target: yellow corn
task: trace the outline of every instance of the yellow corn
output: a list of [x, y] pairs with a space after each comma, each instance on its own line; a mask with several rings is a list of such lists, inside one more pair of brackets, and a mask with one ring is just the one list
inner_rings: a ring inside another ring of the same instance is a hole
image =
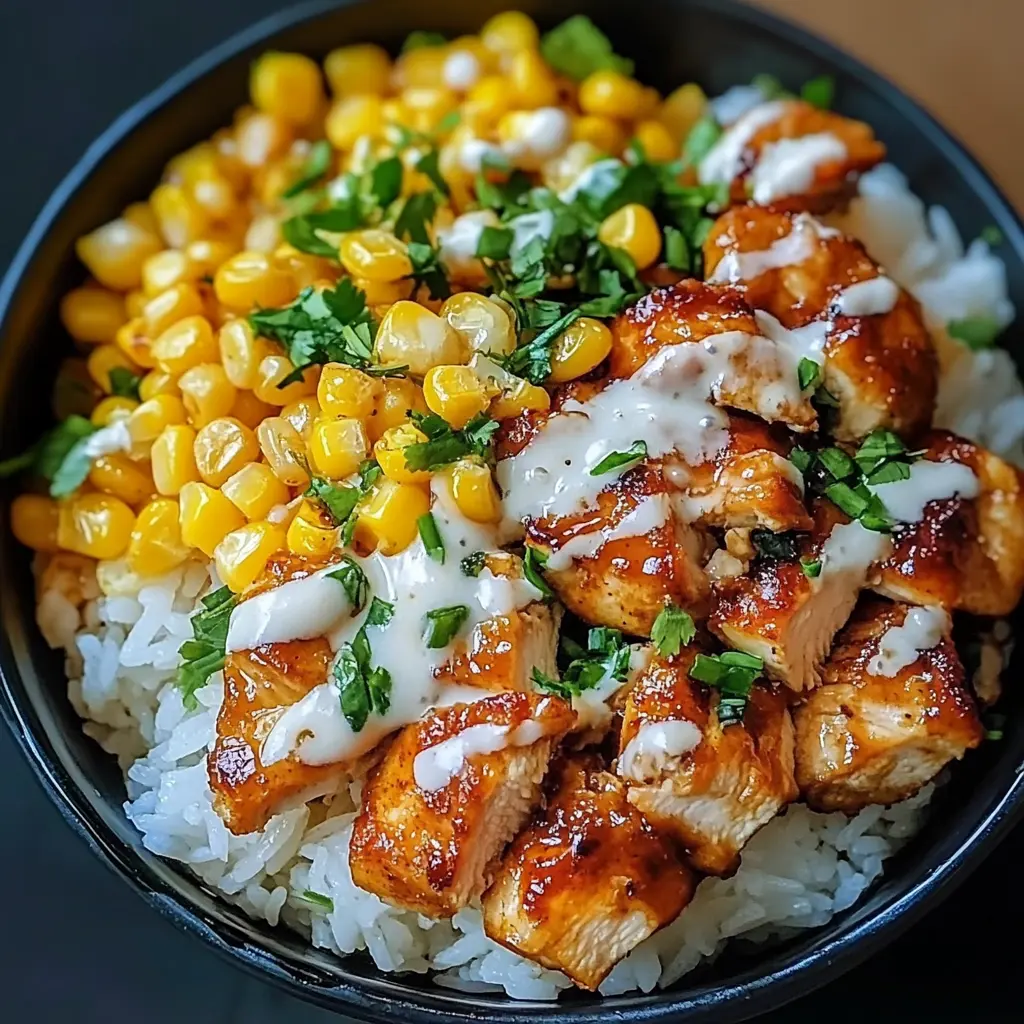
[[374, 445], [374, 455], [384, 474], [387, 478], [399, 483], [425, 483], [429, 481], [431, 473], [425, 470], [412, 470], [407, 466], [404, 449], [410, 445], [426, 442], [428, 437], [412, 423], [408, 422], [387, 429]]
[[528, 109], [552, 106], [558, 102], [558, 85], [554, 75], [538, 52], [532, 49], [519, 49], [511, 58], [508, 75], [514, 94], [517, 107]]
[[154, 236], [159, 236], [159, 223], [148, 202], [141, 201], [130, 204], [125, 209], [121, 215], [124, 220]]
[[685, 139], [693, 125], [703, 116], [707, 105], [707, 99], [701, 88], [694, 83], [688, 83], [678, 88], [666, 97], [659, 110], [657, 116], [678, 143]]
[[152, 353], [158, 367], [167, 373], [178, 377], [193, 366], [216, 361], [219, 353], [217, 343], [210, 322], [202, 316], [194, 315], [178, 321], [161, 333], [152, 343]]
[[179, 498], [181, 536], [184, 543], [199, 550], [211, 558], [216, 547], [228, 533], [244, 525], [245, 519], [241, 512], [219, 491], [201, 482], [189, 482], [182, 487]]
[[229, 180], [220, 174], [201, 179], [191, 186], [191, 196], [194, 202], [206, 215], [209, 221], [224, 222], [237, 216], [241, 208], [237, 197]]
[[190, 548], [182, 541], [178, 502], [168, 498], [156, 498], [141, 509], [132, 532], [127, 554], [127, 562], [130, 569], [141, 577], [165, 575], [189, 558]]
[[58, 538], [59, 508], [57, 502], [45, 496], [33, 494], [21, 494], [14, 498], [10, 507], [10, 525], [15, 538], [22, 544], [35, 551], [50, 552], [58, 550]]
[[262, 422], [257, 429], [259, 448], [275, 476], [284, 484], [290, 487], [306, 488], [309, 484], [309, 473], [307, 465], [305, 446], [300, 436], [288, 422], [280, 417], [270, 417]]
[[142, 265], [147, 257], [160, 250], [163, 246], [158, 236], [150, 231], [128, 220], [118, 219], [105, 224], [79, 239], [76, 244], [76, 252], [79, 258], [100, 284], [112, 289], [125, 292], [138, 287], [141, 283]]
[[148, 257], [142, 266], [142, 290], [148, 298], [154, 297], [176, 285], [193, 281], [200, 275], [195, 272], [194, 265], [185, 252], [174, 249], [167, 249]]
[[272, 555], [286, 547], [286, 532], [281, 526], [265, 522], [253, 522], [234, 530], [226, 535], [213, 552], [218, 576], [234, 593], [240, 593], [253, 583], [265, 569], [267, 562]]
[[113, 342], [118, 330], [127, 320], [124, 297], [114, 292], [94, 287], [83, 287], [72, 290], [65, 294], [60, 303], [60, 317], [65, 328], [75, 341], [98, 344]]
[[132, 461], [126, 454], [112, 453], [98, 457], [93, 461], [88, 477], [89, 483], [98, 491], [118, 498], [130, 505], [137, 505], [153, 495], [155, 490], [154, 480], [145, 469], [145, 464]]
[[228, 379], [224, 369], [219, 363], [205, 363], [191, 368], [181, 375], [178, 382], [184, 404], [193, 426], [200, 428], [214, 419], [230, 415], [237, 393], [235, 387]]
[[557, 193], [572, 187], [588, 167], [602, 158], [602, 151], [590, 141], [573, 141], [563, 152], [548, 160], [542, 165], [541, 172], [544, 185]]
[[309, 125], [320, 111], [324, 97], [321, 73], [316, 63], [306, 56], [295, 53], [267, 52], [253, 64], [250, 79], [250, 92], [253, 104], [260, 110], [298, 126]]
[[258, 366], [256, 383], [253, 389], [255, 396], [261, 401], [274, 406], [284, 406], [302, 398], [316, 393], [318, 380], [318, 372], [316, 368], [310, 367], [304, 370], [301, 378], [281, 387], [281, 382], [293, 372], [295, 367], [286, 356], [278, 354], [265, 355]]
[[353, 474], [367, 455], [368, 443], [364, 428], [360, 420], [349, 418], [322, 418], [315, 422], [309, 438], [309, 453], [313, 467], [319, 475], [334, 479], [343, 479]]
[[417, 303], [403, 300], [391, 306], [381, 323], [375, 341], [375, 349], [378, 361], [387, 365], [407, 365], [411, 373], [421, 377], [434, 365], [464, 363], [470, 354], [465, 340], [448, 322]]
[[293, 141], [294, 132], [291, 126], [284, 120], [262, 112], [252, 112], [243, 118], [235, 129], [235, 140], [237, 144], [237, 154], [242, 164], [250, 168], [262, 167], [284, 154]]
[[90, 353], [86, 363], [89, 375], [98, 387], [106, 394], [111, 394], [113, 389], [110, 379], [110, 371], [115, 368], [123, 369], [133, 374], [137, 373], [139, 367], [127, 357], [116, 345], [105, 344], [95, 347]]
[[157, 219], [162, 236], [171, 248], [182, 249], [188, 244], [204, 236], [210, 224], [210, 219], [206, 212], [185, 189], [177, 185], [166, 183], [158, 186], [150, 197], [150, 205]]
[[353, 279], [353, 283], [366, 295], [367, 304], [372, 307], [377, 306], [390, 305], [402, 299], [408, 299], [412, 294], [416, 284], [410, 279], [400, 279], [396, 281], [372, 281], [358, 277]]
[[154, 484], [159, 493], [166, 496], [176, 496], [187, 483], [199, 480], [199, 474], [195, 459], [193, 447], [197, 433], [190, 426], [183, 424], [167, 426], [153, 443], [150, 456]]
[[338, 276], [336, 266], [325, 258], [302, 252], [286, 242], [276, 247], [272, 254], [274, 261], [291, 275], [297, 288], [301, 290], [323, 280], [332, 280]]
[[605, 154], [617, 155], [624, 149], [626, 142], [625, 133], [616, 121], [606, 117], [590, 115], [585, 115], [574, 119], [572, 129], [574, 141], [586, 141]]
[[372, 441], [376, 441], [389, 429], [409, 421], [409, 410], [425, 413], [428, 411], [421, 388], [408, 378], [387, 378], [382, 381], [383, 391], [378, 397], [373, 412], [366, 421], [368, 435]]
[[350, 150], [361, 137], [382, 138], [385, 125], [383, 102], [379, 96], [371, 94], [347, 96], [335, 101], [330, 108], [324, 124], [324, 132], [334, 148], [341, 150]]
[[463, 121], [474, 131], [485, 131], [497, 124], [501, 117], [511, 109], [512, 99], [508, 83], [503, 75], [490, 75], [481, 79], [472, 87], [462, 108]]
[[255, 430], [263, 419], [276, 414], [278, 410], [273, 406], [259, 400], [251, 391], [237, 390], [235, 400], [230, 411], [230, 415], [244, 424], [251, 429]]
[[447, 365], [432, 367], [424, 378], [423, 390], [426, 403], [429, 409], [439, 415], [457, 429], [464, 427], [473, 417], [486, 409], [489, 404], [490, 398], [483, 383], [471, 367], [460, 365]]
[[197, 431], [193, 449], [197, 469], [202, 480], [211, 486], [218, 487], [245, 464], [258, 458], [259, 446], [254, 432], [239, 421], [229, 417], [221, 417], [212, 420]]
[[221, 361], [228, 378], [235, 387], [250, 389], [256, 384], [259, 364], [263, 357], [276, 350], [272, 344], [263, 339], [257, 338], [247, 320], [242, 317], [225, 322], [218, 332], [218, 343]]
[[408, 88], [402, 92], [400, 99], [404, 107], [403, 123], [415, 131], [429, 133], [436, 131], [439, 122], [458, 107], [458, 97], [452, 90], [444, 87]]
[[505, 390], [492, 400], [489, 411], [491, 417], [499, 420], [515, 417], [527, 412], [536, 411], [547, 411], [550, 407], [550, 396], [544, 388], [530, 383], [524, 380], [514, 388]]
[[465, 517], [477, 523], [498, 523], [502, 516], [500, 498], [490, 470], [486, 465], [471, 459], [461, 459], [445, 471], [455, 503]]
[[96, 573], [97, 583], [102, 593], [107, 597], [120, 596], [136, 596], [144, 582], [140, 577], [129, 569], [126, 559], [122, 558], [112, 561], [99, 562], [96, 567]]
[[306, 397], [291, 403], [280, 410], [280, 416], [287, 421], [307, 444], [315, 422], [321, 415], [321, 409], [319, 403], [315, 397]]
[[365, 419], [372, 414], [376, 401], [383, 391], [383, 386], [379, 380], [348, 365], [337, 363], [328, 363], [323, 366], [317, 389], [317, 398], [324, 415]]
[[506, 309], [488, 297], [472, 292], [463, 292], [454, 295], [444, 301], [438, 314], [466, 340], [469, 351], [509, 354], [516, 346], [516, 337], [512, 319]]
[[186, 410], [180, 398], [169, 394], [160, 394], [142, 403], [128, 416], [127, 426], [134, 445], [141, 446], [151, 445], [160, 435], [166, 427], [185, 423], [187, 418]]
[[324, 60], [324, 68], [332, 93], [337, 97], [365, 93], [381, 95], [387, 92], [390, 86], [391, 63], [387, 52], [380, 47], [372, 44], [364, 44], [343, 47], [331, 51]]
[[611, 349], [613, 339], [610, 329], [602, 322], [593, 318], [583, 317], [571, 324], [554, 342], [551, 355], [552, 369], [549, 380], [554, 383], [560, 383], [575, 379], [595, 368], [607, 357]]
[[[444, 81], [444, 69], [447, 58], [447, 50], [443, 47], [421, 47], [402, 54], [396, 63], [393, 76], [393, 84], [399, 88], [430, 88], [442, 85]], [[394, 119], [400, 123], [401, 119]]]
[[661, 233], [657, 222], [650, 210], [640, 204], [632, 203], [624, 206], [607, 217], [598, 228], [598, 237], [605, 245], [624, 250], [631, 258], [638, 269], [643, 270], [655, 263], [661, 251]]
[[139, 402], [131, 398], [120, 396], [108, 396], [98, 403], [90, 415], [90, 420], [96, 427], [104, 427], [118, 419], [126, 417], [139, 406]]
[[255, 307], [279, 307], [291, 302], [298, 293], [293, 276], [267, 253], [245, 250], [227, 259], [217, 270], [214, 279], [214, 288], [217, 299], [228, 309], [238, 313], [246, 313]]
[[125, 552], [129, 543], [136, 516], [127, 504], [119, 499], [105, 494], [89, 493], [80, 495], [60, 504], [57, 537], [59, 547], [85, 556], [103, 560], [118, 558]]
[[366, 546], [375, 547], [381, 554], [388, 555], [395, 554], [403, 550], [414, 540], [418, 533], [417, 520], [429, 510], [430, 500], [426, 488], [414, 483], [398, 483], [385, 477], [378, 480], [370, 494], [357, 511], [356, 537]]
[[526, 14], [516, 11], [505, 11], [494, 16], [485, 23], [480, 32], [480, 39], [487, 48], [502, 53], [513, 53], [520, 50], [536, 48], [539, 42], [539, 32], [536, 25]]
[[149, 299], [141, 289], [137, 289], [129, 292], [124, 296], [124, 306], [126, 315], [129, 319], [141, 318], [146, 303]]
[[168, 394], [176, 397], [180, 394], [177, 385], [177, 378], [163, 370], [155, 369], [144, 375], [139, 386], [139, 396], [143, 402], [163, 394]]
[[351, 275], [373, 281], [394, 282], [410, 274], [413, 270], [405, 245], [391, 233], [377, 228], [347, 233], [340, 243], [339, 254], [341, 263]]
[[610, 69], [603, 69], [593, 73], [580, 84], [578, 99], [580, 106], [585, 114], [624, 119], [633, 119], [640, 115], [647, 103], [643, 88], [636, 80]]
[[308, 501], [302, 501], [285, 534], [287, 547], [293, 555], [316, 558], [325, 556], [338, 547], [339, 530], [319, 507]]
[[207, 238], [198, 240], [191, 243], [186, 247], [185, 252], [193, 275], [197, 278], [205, 276], [213, 276], [219, 267], [228, 259], [237, 252], [237, 248], [225, 240], [211, 239]]
[[636, 127], [634, 137], [641, 147], [647, 159], [660, 162], [667, 162], [676, 158], [680, 151], [680, 146], [666, 126], [659, 121], [653, 120], [640, 122]]
[[152, 339], [147, 330], [144, 318], [140, 316], [131, 319], [120, 327], [116, 333], [114, 341], [117, 346], [129, 360], [143, 368], [150, 369], [155, 366], [155, 359], [152, 353]]
[[171, 326], [185, 318], [202, 314], [204, 310], [203, 301], [195, 285], [189, 282], [180, 282], [150, 299], [144, 308], [143, 315], [146, 331], [150, 338], [155, 339]]
[[251, 462], [244, 466], [225, 481], [221, 488], [222, 492], [248, 520], [266, 519], [274, 507], [286, 504], [290, 499], [289, 489], [277, 479], [270, 467], [263, 463]]

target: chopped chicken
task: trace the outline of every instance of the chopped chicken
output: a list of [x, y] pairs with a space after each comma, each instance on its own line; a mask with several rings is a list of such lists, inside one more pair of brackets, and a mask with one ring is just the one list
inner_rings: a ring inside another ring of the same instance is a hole
[[377, 767], [372, 770], [364, 790], [363, 805], [353, 827], [349, 859], [354, 883], [391, 904], [433, 917], [448, 917], [481, 895], [491, 881], [493, 865], [539, 801], [542, 783], [555, 745], [574, 723], [575, 714], [561, 698], [525, 693], [506, 693], [438, 710], [400, 732]]
[[[764, 659], [766, 673], [797, 692], [815, 687], [819, 681], [819, 669], [829, 652], [834, 637], [849, 616], [865, 583], [868, 565], [850, 565], [821, 571], [817, 577], [808, 576], [801, 563], [767, 559], [756, 564], [749, 575], [725, 580], [717, 586], [715, 607], [708, 626], [729, 646]], [[814, 506], [814, 529], [797, 542], [798, 556], [810, 564], [820, 559], [823, 546], [835, 526], [845, 524], [846, 518], [829, 501], [817, 500]]]
[[672, 659], [653, 657], [627, 695], [620, 736], [617, 772], [627, 783], [629, 801], [659, 830], [676, 837], [688, 852], [689, 861], [698, 871], [720, 875], [731, 874], [738, 865], [739, 853], [752, 835], [798, 795], [794, 774], [793, 726], [784, 696], [764, 686], [754, 686], [742, 722], [720, 726], [716, 712], [717, 696], [688, 676], [699, 649], [689, 646]]
[[891, 803], [909, 797], [935, 776], [943, 766], [979, 744], [983, 735], [975, 707], [966, 687], [963, 669], [947, 627], [937, 645], [905, 655], [916, 659], [896, 669], [899, 662], [891, 664], [894, 675], [883, 675], [874, 660], [879, 657], [887, 631], [902, 625], [911, 608], [873, 598], [862, 602], [840, 637], [824, 672], [824, 683], [795, 711], [797, 780], [808, 803], [818, 810], [854, 812], [870, 804]]
[[704, 245], [706, 271], [709, 281], [731, 281], [753, 308], [772, 314], [787, 331], [801, 330], [805, 337], [819, 322], [824, 347], [823, 384], [840, 405], [832, 431], [840, 440], [855, 440], [882, 426], [910, 436], [930, 426], [937, 391], [938, 369], [934, 348], [916, 301], [904, 290], [889, 284], [894, 302], [887, 311], [871, 315], [841, 315], [836, 304], [849, 287], [884, 276], [858, 241], [822, 226], [810, 217], [754, 206], [732, 208], [715, 222]]
[[922, 521], [893, 531], [893, 553], [881, 563], [877, 591], [893, 599], [918, 604], [939, 604], [981, 615], [1008, 615], [1017, 605], [1024, 589], [1024, 473], [979, 446], [943, 431], [933, 431], [923, 440], [924, 458], [930, 461], [963, 463], [978, 477], [979, 495], [970, 501], [959, 497], [927, 504]]
[[[752, 190], [755, 195], [760, 172], [775, 155], [781, 166], [784, 162], [784, 147], [802, 144], [813, 146], [817, 140], [835, 140], [838, 152], [830, 152], [811, 168], [813, 176], [790, 195], [784, 194], [772, 197], [772, 202], [792, 209], [822, 211], [830, 209], [850, 193], [856, 175], [869, 170], [885, 158], [885, 146], [875, 138], [870, 125], [817, 107], [804, 101], [793, 99], [778, 102], [780, 115], [757, 129], [740, 152], [739, 170], [729, 185], [732, 202], [744, 203]], [[729, 128], [722, 142], [728, 143]], [[751, 112], [755, 118], [761, 107]]]
[[784, 393], [795, 388], [795, 363], [790, 352], [764, 336], [751, 308], [733, 287], [710, 285], [689, 278], [673, 286], [648, 293], [618, 317], [613, 328], [614, 340], [609, 363], [611, 378], [629, 377], [664, 347], [699, 343], [709, 351], [715, 346], [736, 345], [729, 358], [730, 372], [716, 383], [713, 394], [715, 403], [787, 424], [798, 430], [813, 429], [817, 423], [815, 411], [805, 395], [792, 399]]
[[547, 810], [519, 834], [504, 856], [494, 883], [483, 899], [484, 927], [489, 938], [544, 966], [565, 972], [577, 985], [594, 992], [616, 963], [646, 938], [675, 919], [692, 898], [696, 880], [677, 855], [671, 842], [657, 833], [627, 801], [623, 785], [615, 777], [582, 760], [565, 763]]

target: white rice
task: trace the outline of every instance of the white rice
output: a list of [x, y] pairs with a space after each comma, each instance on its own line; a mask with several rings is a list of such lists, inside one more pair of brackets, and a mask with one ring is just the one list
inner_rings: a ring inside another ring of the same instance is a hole
[[[206, 566], [192, 566], [138, 588], [123, 570], [107, 571], [121, 595], [89, 600], [80, 613], [58, 586], [41, 595], [38, 617], [45, 637], [68, 652], [69, 695], [89, 734], [118, 757], [127, 774], [126, 814], [139, 830], [146, 849], [181, 862], [253, 917], [298, 929], [316, 946], [343, 956], [364, 949], [383, 971], [436, 971], [437, 984], [473, 991], [504, 991], [516, 999], [551, 999], [571, 984], [565, 976], [527, 961], [485, 938], [478, 909], [466, 909], [441, 923], [392, 908], [353, 884], [347, 862], [348, 841], [359, 798], [358, 783], [335, 795], [313, 825], [309, 806], [276, 815], [260, 834], [232, 836], [214, 811], [205, 766], [224, 685], [219, 673], [198, 694], [199, 708], [186, 713], [174, 682], [178, 646], [190, 636], [188, 617], [210, 580]], [[932, 791], [929, 786], [919, 796], [890, 808], [871, 807], [854, 816], [816, 814], [796, 804], [759, 832], [743, 851], [741, 868], [731, 879], [704, 879], [691, 903], [675, 922], [639, 946], [613, 970], [600, 989], [605, 995], [671, 984], [737, 936], [758, 942], [802, 928], [817, 927], [853, 904], [882, 873], [885, 861], [917, 830]], [[866, 176], [848, 214], [840, 219], [897, 278], [916, 293], [941, 340], [946, 381], [940, 401], [942, 423], [1013, 457], [1021, 456], [1024, 433], [1024, 393], [1007, 354], [999, 351], [972, 353], [943, 337], [947, 320], [982, 313], [1008, 323], [1012, 316], [1002, 265], [980, 241], [965, 249], [946, 211], [924, 208], [895, 169], [884, 166]], [[304, 897], [308, 890], [333, 901], [331, 912]]]

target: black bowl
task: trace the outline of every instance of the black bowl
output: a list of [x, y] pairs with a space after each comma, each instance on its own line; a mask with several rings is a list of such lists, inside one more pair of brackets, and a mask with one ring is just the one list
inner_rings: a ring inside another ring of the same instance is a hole
[[[525, 1003], [440, 989], [421, 978], [383, 975], [362, 955], [342, 961], [306, 947], [297, 936], [254, 923], [184, 871], [148, 853], [122, 813], [123, 783], [115, 764], [85, 735], [66, 699], [61, 659], [45, 647], [34, 625], [32, 589], [27, 556], [12, 539], [5, 523], [0, 525], [2, 618], [0, 709], [32, 766], [64, 816], [100, 857], [155, 908], [239, 964], [312, 1001], [370, 1019], [524, 1021], [542, 1016], [555, 1021], [741, 1020], [804, 994], [874, 953], [953, 890], [1005, 833], [1024, 803], [1024, 732], [1017, 725], [1020, 688], [1009, 686], [1007, 738], [972, 754], [953, 773], [925, 830], [891, 863], [887, 875], [864, 901], [826, 925], [752, 957], [732, 951], [667, 992], [602, 999], [578, 994], [556, 1003]], [[53, 195], [28, 235], [0, 287], [0, 404], [4, 455], [20, 450], [47, 424], [47, 396], [57, 359], [37, 357], [38, 346], [51, 343], [54, 355], [69, 343], [56, 318], [57, 298], [83, 276], [73, 256], [73, 240], [151, 190], [168, 158], [216, 130], [245, 98], [250, 59], [269, 46], [321, 55], [345, 41], [375, 40], [394, 47], [413, 28], [435, 28], [451, 33], [468, 32], [506, 4], [438, 0], [427, 14], [412, 0], [379, 0], [371, 4], [310, 3], [263, 21], [196, 61], [120, 118], [93, 145]], [[967, 238], [993, 222], [1001, 228], [1012, 299], [1024, 307], [1024, 232], [1015, 214], [979, 166], [935, 121], [883, 79], [818, 39], [771, 16], [726, 0], [651, 0], [637, 7], [600, 0], [584, 8], [612, 36], [619, 50], [636, 58], [642, 78], [663, 89], [693, 78], [713, 94], [765, 71], [792, 87], [822, 72], [836, 76], [838, 109], [872, 124], [923, 199], [947, 206]], [[529, 2], [520, 4], [547, 26], [579, 10], [575, 4]], [[1016, 355], [1022, 350], [1019, 332], [1007, 342]], [[3, 509], [13, 492], [7, 483]]]

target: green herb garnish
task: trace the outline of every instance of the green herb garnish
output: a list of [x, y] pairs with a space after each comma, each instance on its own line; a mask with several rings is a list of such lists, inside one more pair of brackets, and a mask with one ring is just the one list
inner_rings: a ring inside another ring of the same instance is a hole
[[823, 75], [811, 79], [804, 83], [800, 91], [800, 98], [820, 109], [830, 109], [834, 100], [836, 83], [834, 77], [830, 75]]
[[333, 152], [333, 148], [328, 140], [324, 139], [313, 143], [307, 155], [299, 176], [295, 182], [281, 194], [283, 199], [291, 199], [320, 182], [330, 168]]
[[425, 645], [429, 649], [441, 649], [447, 647], [462, 627], [469, 615], [469, 608], [464, 605], [457, 605], [430, 610], [426, 615], [424, 638]]
[[544, 35], [541, 41], [541, 53], [547, 63], [558, 72], [580, 82], [595, 71], [608, 69], [617, 71], [625, 75], [633, 75], [634, 62], [615, 54], [610, 41], [586, 15], [575, 15]]
[[696, 633], [695, 624], [690, 614], [671, 603], [662, 608], [654, 622], [651, 634], [652, 641], [663, 657], [672, 657], [678, 654], [680, 650], [691, 642]]
[[572, 657], [560, 679], [555, 679], [534, 669], [532, 673], [533, 682], [537, 688], [568, 699], [594, 687], [609, 677], [621, 682], [625, 681], [629, 670], [630, 648], [624, 641], [620, 631], [606, 627], [594, 627], [589, 632], [586, 650], [563, 636], [563, 651]]
[[209, 677], [224, 667], [227, 636], [231, 613], [238, 601], [226, 586], [213, 591], [201, 599], [202, 609], [191, 616], [190, 623], [193, 633], [193, 638], [184, 642], [178, 650], [183, 662], [177, 672], [176, 685], [181, 694], [182, 703], [186, 710], [195, 710], [198, 706], [196, 691], [205, 685]]
[[485, 458], [489, 457], [495, 434], [499, 428], [499, 423], [482, 413], [474, 417], [461, 430], [454, 430], [438, 415], [413, 412], [412, 418], [417, 427], [427, 436], [428, 440], [408, 446], [403, 449], [406, 465], [413, 471], [434, 470], [471, 454]]
[[554, 592], [543, 576], [543, 570], [547, 563], [549, 556], [546, 552], [528, 545], [525, 550], [523, 562], [523, 571], [525, 578], [529, 582], [547, 598], [553, 598]]
[[403, 54], [416, 49], [444, 46], [447, 42], [447, 38], [441, 33], [433, 31], [415, 30], [406, 37], [401, 50]]
[[614, 451], [603, 457], [588, 473], [592, 476], [597, 476], [618, 470], [623, 472], [636, 466], [646, 458], [648, 453], [646, 442], [642, 440], [636, 440], [626, 451]]
[[329, 913], [334, 911], [334, 902], [330, 897], [314, 891], [307, 889], [303, 891], [301, 898], [308, 902], [324, 909]]
[[947, 332], [950, 337], [963, 343], [973, 350], [979, 350], [992, 347], [1003, 329], [1002, 325], [993, 318], [985, 316], [979, 316], [949, 321], [947, 325]]
[[440, 564], [445, 562], [445, 548], [433, 514], [429, 511], [417, 519], [417, 528], [427, 554], [430, 559]]
[[139, 388], [142, 378], [125, 367], [115, 366], [109, 372], [109, 377], [111, 388], [111, 393], [116, 396], [139, 400]]
[[355, 613], [362, 610], [369, 595], [369, 585], [368, 580], [364, 572], [357, 562], [350, 556], [346, 554], [338, 568], [326, 574], [328, 578], [338, 580], [342, 585]]
[[551, 374], [552, 367], [551, 360], [553, 347], [556, 341], [566, 329], [583, 314], [577, 309], [571, 309], [525, 344], [518, 347], [508, 358], [506, 367], [510, 372], [522, 377], [535, 384], [543, 384]]
[[451, 290], [445, 266], [441, 260], [439, 250], [426, 243], [410, 242], [406, 248], [413, 268], [410, 277], [419, 285], [425, 285], [431, 298], [443, 300], [450, 296]]
[[365, 725], [371, 712], [381, 716], [385, 715], [390, 707], [391, 677], [389, 672], [381, 667], [371, 667], [371, 649], [364, 626], [357, 633], [352, 642], [342, 644], [333, 667], [333, 676], [339, 691], [341, 710], [353, 731], [358, 733]]
[[761, 559], [789, 562], [794, 562], [798, 558], [797, 547], [799, 539], [799, 534], [791, 532], [776, 533], [770, 530], [758, 528], [751, 531], [750, 540]]
[[741, 722], [755, 680], [762, 674], [764, 665], [761, 658], [738, 651], [727, 651], [717, 655], [698, 654], [690, 671], [690, 677], [717, 690], [719, 694], [717, 713], [720, 725], [725, 726]]
[[364, 624], [381, 628], [387, 627], [393, 617], [395, 608], [394, 604], [383, 600], [375, 596], [372, 600]]
[[821, 379], [821, 368], [819, 364], [811, 359], [805, 357], [800, 360], [797, 371], [799, 387], [801, 391], [806, 391], [815, 388]]
[[810, 559], [800, 558], [800, 565], [805, 576], [811, 579], [817, 578], [821, 574], [822, 562], [818, 559]]

